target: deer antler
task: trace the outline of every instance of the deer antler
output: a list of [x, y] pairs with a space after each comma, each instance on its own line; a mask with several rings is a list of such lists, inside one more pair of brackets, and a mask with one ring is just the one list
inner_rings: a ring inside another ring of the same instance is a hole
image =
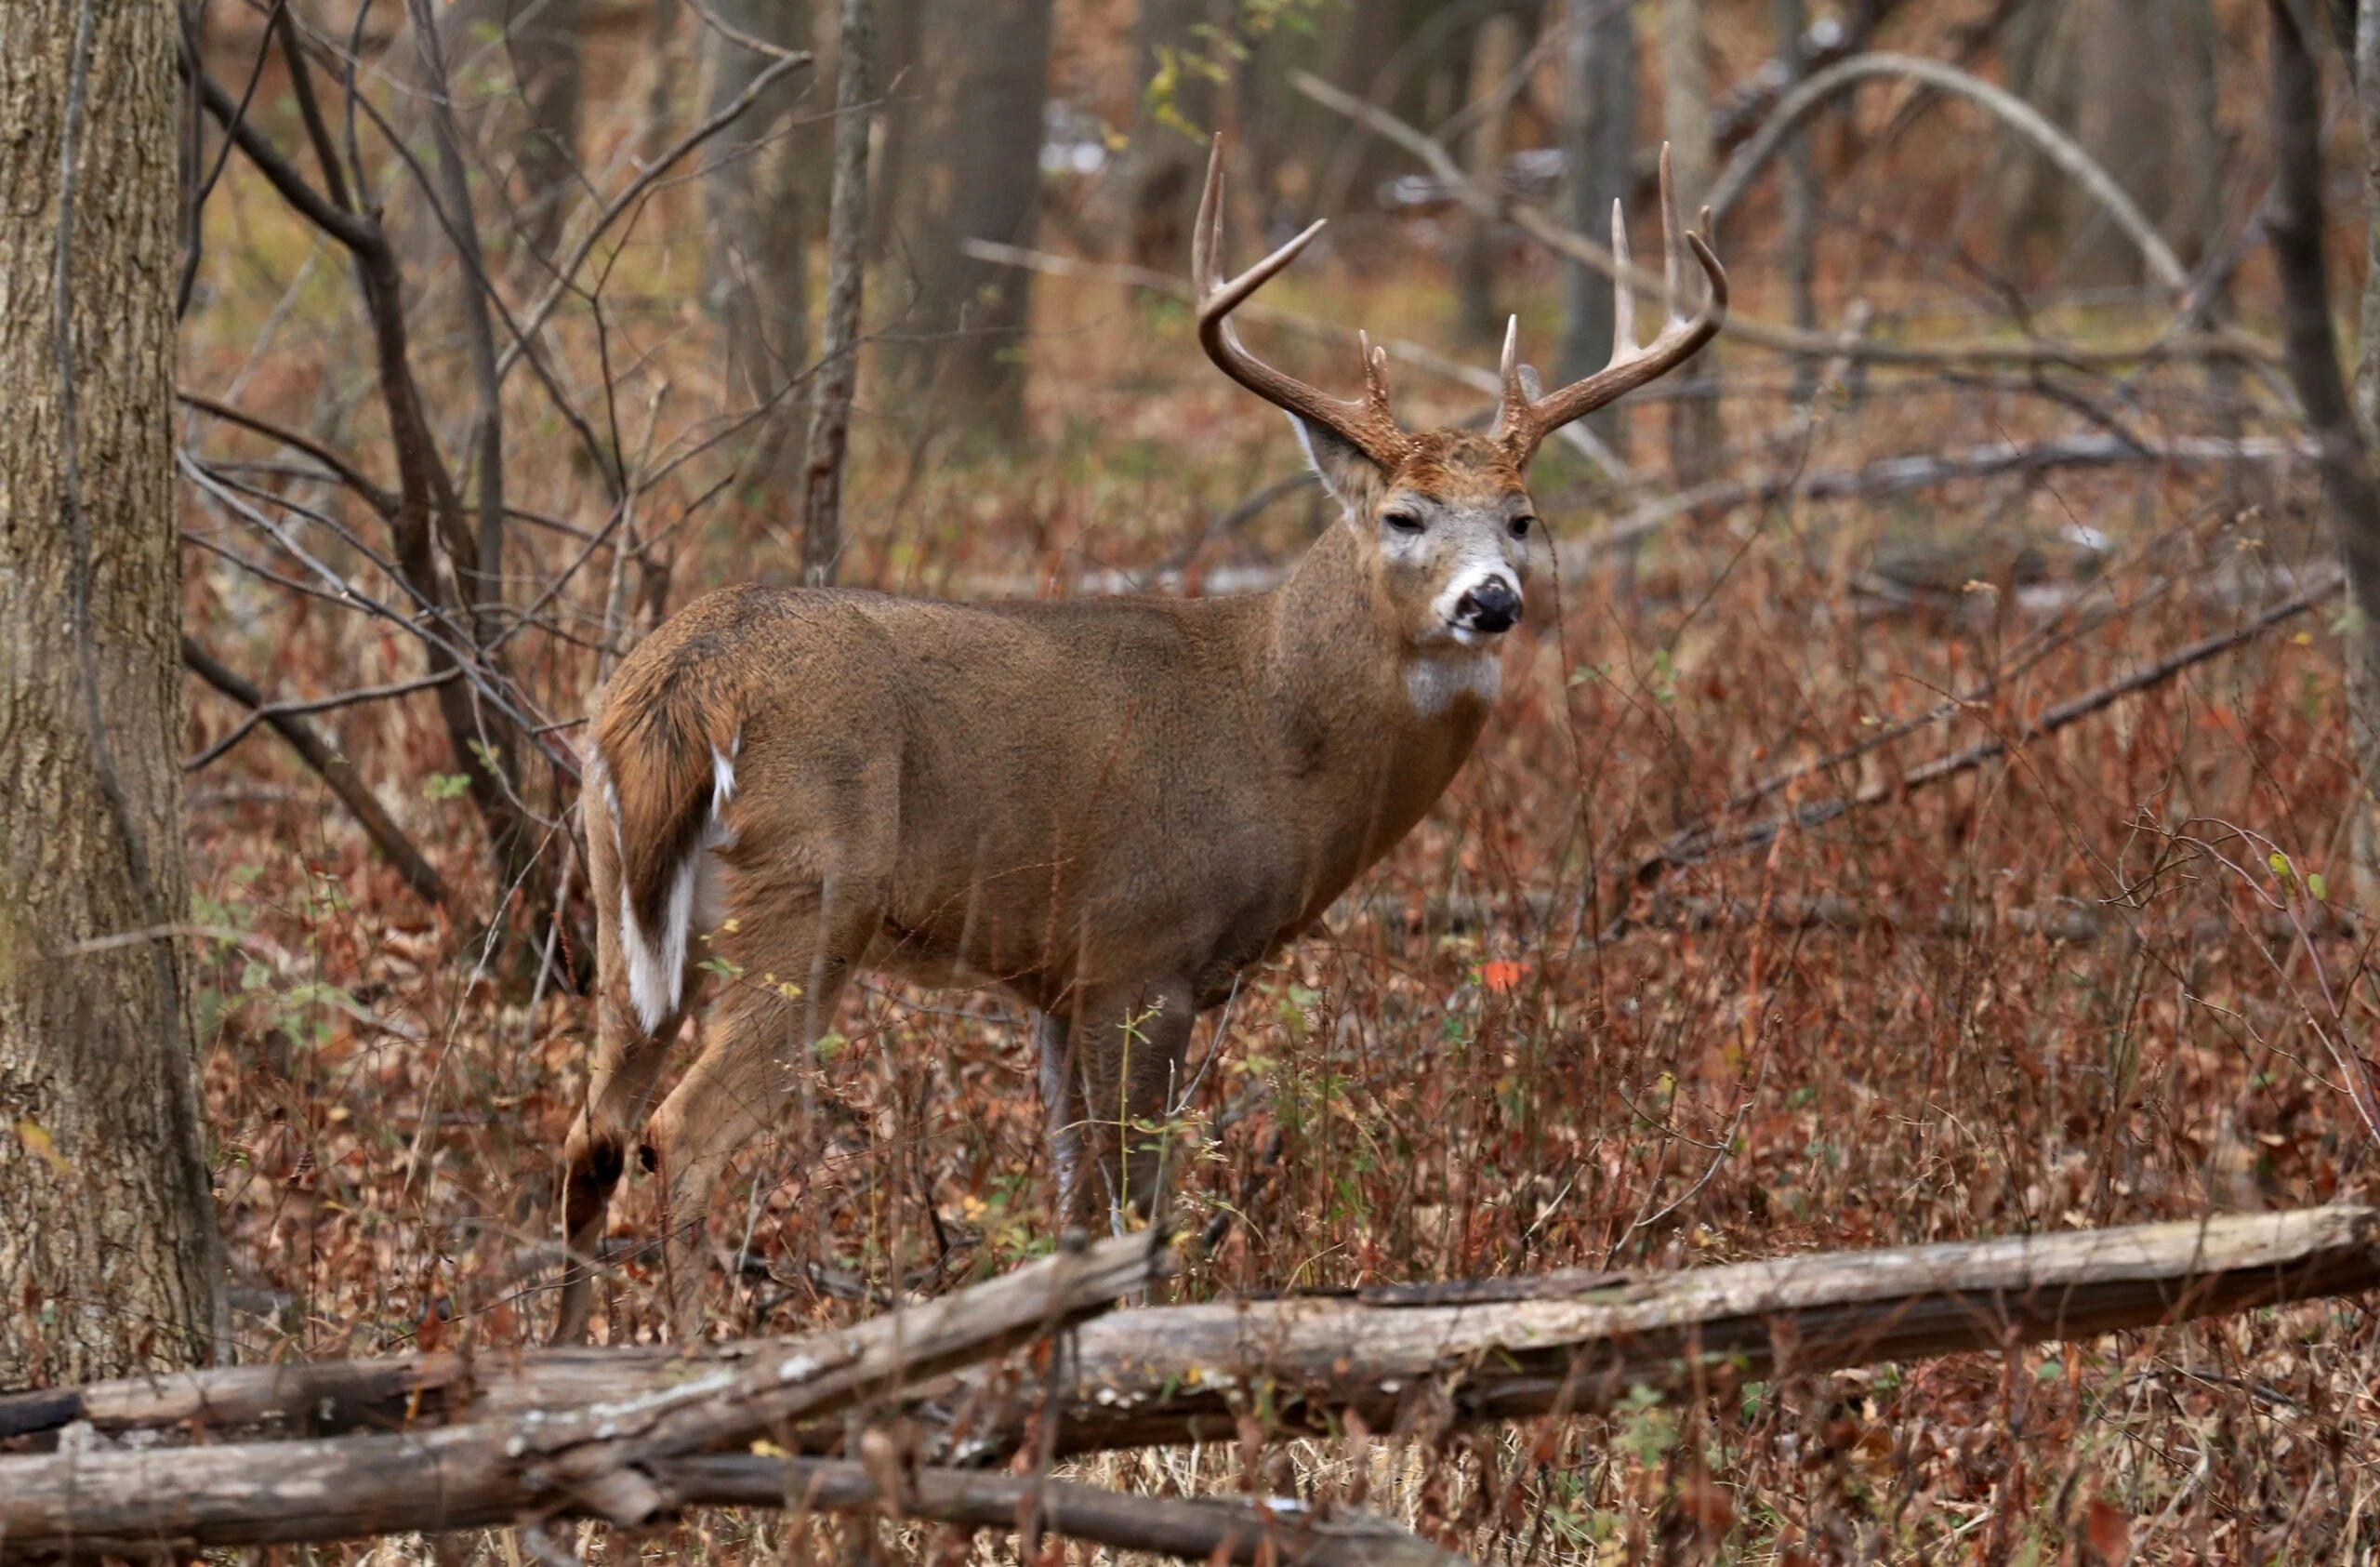
[[1333, 398], [1259, 360], [1244, 347], [1228, 318], [1231, 312], [1297, 257], [1325, 225], [1321, 219], [1229, 282], [1218, 282], [1222, 236], [1223, 139], [1216, 136], [1194, 232], [1192, 263], [1201, 346], [1215, 365], [1240, 385], [1298, 418], [1330, 430], [1384, 467], [1395, 467], [1408, 442], [1389, 411], [1385, 373], [1386, 354], [1359, 334], [1366, 378], [1366, 396], [1354, 402]]
[[[1640, 348], [1635, 341], [1633, 296], [1624, 275], [1630, 262], [1630, 247], [1620, 204], [1613, 203], [1612, 249], [1623, 274], [1615, 280], [1615, 320], [1613, 354], [1606, 369], [1538, 398], [1517, 361], [1517, 317], [1509, 323], [1501, 360], [1502, 403], [1495, 433], [1518, 465], [1525, 468], [1540, 442], [1550, 432], [1655, 379], [1688, 359], [1717, 334], [1724, 320], [1728, 298], [1726, 273], [1700, 234], [1684, 231], [1673, 193], [1669, 148], [1665, 142], [1659, 159], [1659, 186], [1664, 241], [1664, 272], [1671, 313], [1653, 343]], [[1684, 259], [1688, 246], [1708, 280], [1708, 295], [1700, 310], [1691, 317], [1682, 314]]]

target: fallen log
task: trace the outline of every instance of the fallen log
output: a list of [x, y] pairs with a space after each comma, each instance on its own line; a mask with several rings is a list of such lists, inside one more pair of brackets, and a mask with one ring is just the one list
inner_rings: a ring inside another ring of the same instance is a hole
[[[1075, 1336], [1076, 1388], [1062, 1409], [1053, 1450], [1064, 1454], [1230, 1437], [1243, 1410], [1265, 1407], [1279, 1428], [1320, 1434], [1354, 1411], [1375, 1431], [1597, 1411], [1636, 1390], [1719, 1389], [1743, 1381], [2162, 1325], [2209, 1315], [2380, 1288], [2380, 1214], [2360, 1206], [2334, 1207], [1849, 1254], [1817, 1254], [1659, 1276], [1578, 1275], [1533, 1298], [1396, 1307], [1324, 1296], [1123, 1312], [1088, 1323]], [[977, 1462], [1010, 1451], [998, 1439], [954, 1442], [953, 1457]]]
[[563, 1511], [594, 1512], [624, 1523], [646, 1522], [669, 1506], [651, 1477], [654, 1466], [709, 1449], [740, 1445], [805, 1420], [813, 1421], [1064, 1327], [1162, 1278], [1168, 1255], [1159, 1231], [1070, 1249], [987, 1283], [839, 1332], [808, 1335], [756, 1359], [641, 1358], [643, 1378], [610, 1378], [600, 1400], [425, 1431], [160, 1449], [68, 1443], [50, 1454], [0, 1459], [0, 1560], [306, 1540], [483, 1526]]
[[[1237, 1437], [1242, 1416], [1261, 1411], [1275, 1431], [1328, 1432], [1353, 1411], [1377, 1431], [1598, 1410], [1636, 1388], [1719, 1390], [1745, 1379], [2156, 1326], [2220, 1312], [2380, 1288], [2380, 1215], [2361, 1206], [2332, 1208], [1744, 1263], [1673, 1275], [1569, 1274], [1135, 1310], [1086, 1321], [1056, 1365], [981, 1367], [885, 1395], [877, 1413], [906, 1416], [921, 1459], [974, 1464], [1013, 1454], [1027, 1438], [1037, 1389], [1053, 1454]], [[652, 1350], [530, 1352], [501, 1372], [483, 1362], [443, 1409], [422, 1401], [423, 1419], [469, 1415], [470, 1424], [427, 1431], [193, 1447], [94, 1446], [0, 1460], [0, 1560], [58, 1555], [72, 1542], [228, 1545], [483, 1525], [568, 1512], [646, 1521], [694, 1503], [751, 1498], [757, 1471], [688, 1466], [703, 1447], [739, 1447], [765, 1429], [791, 1446], [841, 1441], [818, 1417], [885, 1385], [885, 1373], [807, 1366], [792, 1385], [774, 1350], [689, 1359]], [[1064, 1257], [905, 1315], [910, 1370], [959, 1355], [955, 1307], [1005, 1288], [1008, 1329], [972, 1342], [1014, 1341], [1033, 1314], [1014, 1310], [1025, 1277], [1047, 1296]], [[1148, 1270], [1113, 1265], [1132, 1242], [1107, 1242], [1075, 1266], [1106, 1258], [1109, 1269], [1065, 1294], [1074, 1309]], [[133, 1408], [121, 1384], [76, 1392], [86, 1415]], [[609, 1367], [601, 1402], [579, 1409], [538, 1400], [587, 1394], [595, 1363]], [[885, 1318], [835, 1337], [888, 1348]]]

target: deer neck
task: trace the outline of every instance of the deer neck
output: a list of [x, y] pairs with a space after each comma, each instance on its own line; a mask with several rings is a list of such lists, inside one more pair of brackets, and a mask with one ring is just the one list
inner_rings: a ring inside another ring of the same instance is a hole
[[1336, 837], [1332, 823], [1345, 818], [1356, 841], [1345, 846], [1363, 864], [1377, 857], [1427, 810], [1466, 758], [1496, 694], [1501, 665], [1495, 649], [1420, 649], [1408, 643], [1381, 604], [1357, 539], [1344, 524], [1333, 524], [1271, 597], [1265, 678], [1297, 774], [1312, 791], [1318, 827]]

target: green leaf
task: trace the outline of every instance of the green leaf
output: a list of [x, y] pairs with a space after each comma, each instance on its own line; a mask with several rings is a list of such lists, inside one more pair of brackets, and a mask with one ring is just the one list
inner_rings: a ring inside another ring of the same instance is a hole
[[454, 774], [432, 774], [423, 784], [423, 793], [426, 798], [435, 801], [446, 801], [461, 797], [469, 791], [471, 782], [467, 775]]
[[2327, 888], [2325, 879], [2320, 872], [2309, 872], [2306, 878], [2306, 884], [2310, 895], [2317, 900], [2327, 901]]

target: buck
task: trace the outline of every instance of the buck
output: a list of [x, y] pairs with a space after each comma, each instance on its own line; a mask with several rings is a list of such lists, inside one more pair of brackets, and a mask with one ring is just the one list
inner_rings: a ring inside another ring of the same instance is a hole
[[[588, 1269], [630, 1145], [662, 1181], [665, 1276], [676, 1334], [698, 1335], [707, 1210], [730, 1158], [772, 1122], [854, 971], [876, 968], [931, 985], [998, 985], [1030, 1008], [1062, 1214], [1082, 1218], [1152, 1200], [1162, 1154], [1144, 1130], [1166, 1114], [1197, 1014], [1223, 1002], [1237, 976], [1291, 942], [1424, 815], [1467, 758], [1500, 688], [1500, 640], [1520, 620], [1534, 511], [1524, 475], [1548, 433], [1677, 366], [1716, 334], [1726, 311], [1726, 276], [1701, 236], [1684, 233], [1661, 160], [1668, 321], [1650, 346], [1636, 345], [1630, 290], [1617, 286], [1617, 341], [1608, 367], [1545, 395], [1515, 357], [1517, 321], [1503, 340], [1501, 407], [1492, 430], [1402, 431], [1388, 409], [1384, 353], [1363, 341], [1364, 395], [1339, 401], [1259, 360], [1239, 342], [1230, 313], [1307, 247], [1320, 221], [1236, 278], [1221, 281], [1222, 171], [1217, 146], [1192, 242], [1199, 343], [1223, 374], [1283, 410], [1342, 514], [1269, 594], [969, 605], [837, 590], [732, 587], [692, 604], [641, 644], [594, 701], [584, 823], [599, 924], [597, 1038], [584, 1107], [566, 1141], [563, 1222], [570, 1250], [556, 1336], [577, 1340], [590, 1313]], [[716, 995], [703, 1049], [657, 1109], [645, 1114], [680, 1022], [707, 989]], [[1698, 312], [1682, 306], [1687, 246], [1708, 283]]]

